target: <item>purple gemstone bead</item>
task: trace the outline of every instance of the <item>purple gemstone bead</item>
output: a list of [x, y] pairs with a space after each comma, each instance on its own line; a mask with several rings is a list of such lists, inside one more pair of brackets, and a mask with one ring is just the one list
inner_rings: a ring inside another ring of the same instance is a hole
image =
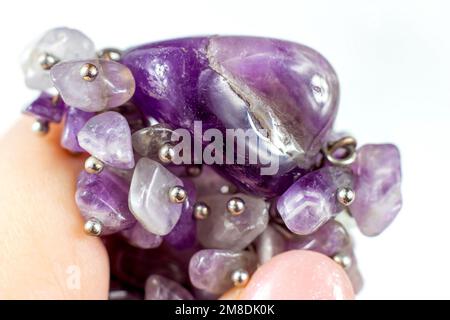
[[349, 169], [334, 167], [324, 167], [324, 168], [314, 171], [302, 177], [289, 188], [277, 201], [277, 209], [281, 217], [289, 229], [296, 234], [305, 235], [313, 233], [333, 216], [343, 210], [343, 206], [336, 200], [336, 190], [341, 187], [353, 187], [353, 177]]
[[145, 299], [148, 300], [193, 300], [194, 298], [191, 293], [175, 281], [169, 279], [159, 275], [152, 275], [146, 280], [145, 291]]
[[125, 118], [119, 113], [110, 111], [99, 114], [89, 119], [85, 125], [78, 134], [78, 142], [82, 148], [94, 156], [108, 165], [121, 169], [130, 169], [134, 167], [134, 158], [131, 140], [131, 134], [129, 126]]
[[308, 235], [292, 237], [288, 244], [288, 250], [294, 250], [299, 249], [306, 250], [310, 250], [322, 253], [328, 256], [333, 256], [343, 250], [346, 246], [350, 244], [350, 239], [348, 234], [344, 227], [338, 222], [334, 220], [330, 220], [313, 233]]
[[67, 111], [65, 117], [65, 121], [64, 126], [61, 137], [61, 143], [62, 147], [70, 151], [75, 152], [84, 152], [84, 149], [79, 145], [77, 136], [80, 130], [83, 128], [87, 121], [95, 115], [95, 113], [85, 112], [73, 107], [67, 107]]
[[187, 192], [188, 197], [183, 203], [181, 215], [177, 223], [174, 227], [170, 233], [164, 236], [164, 240], [173, 247], [179, 250], [183, 250], [191, 247], [195, 244], [196, 240], [196, 221], [193, 215], [193, 207], [196, 201], [196, 191], [194, 186], [192, 182], [186, 179], [183, 179], [184, 188]]
[[357, 177], [355, 191], [356, 195], [355, 200], [350, 207], [352, 214], [356, 221], [358, 226], [362, 233], [368, 236], [375, 236], [379, 234], [390, 225], [402, 207], [401, 184], [401, 174], [400, 153], [396, 146], [389, 144], [369, 144], [361, 147], [357, 152], [357, 158], [352, 168]]
[[233, 272], [239, 269], [244, 269], [251, 274], [256, 269], [257, 263], [257, 259], [254, 253], [247, 251], [235, 252], [237, 251], [223, 250], [207, 249], [198, 251], [195, 255], [192, 256], [189, 266], [189, 274], [192, 284], [197, 288], [213, 293], [221, 294], [233, 286], [231, 276]]
[[[223, 132], [227, 129], [241, 129], [256, 132], [255, 127], [270, 132], [269, 139], [258, 141], [268, 150], [278, 150], [279, 171], [273, 175], [260, 175], [261, 164], [215, 166], [235, 183], [250, 193], [270, 197], [280, 194], [302, 173], [298, 166], [309, 169], [334, 121], [338, 106], [339, 87], [336, 75], [329, 63], [317, 52], [307, 47], [290, 42], [266, 38], [244, 37], [214, 37], [179, 39], [145, 45], [129, 50], [122, 58], [122, 62], [129, 67], [136, 80], [135, 104], [147, 115], [176, 128], [186, 128], [192, 132], [195, 120], [202, 121], [203, 129], [216, 128]], [[247, 147], [259, 150], [252, 142], [247, 142]]]
[[61, 122], [65, 109], [65, 105], [63, 101], [59, 98], [51, 95], [47, 93], [42, 92], [39, 97], [23, 110], [24, 113], [30, 114], [40, 119], [51, 122], [57, 123]]
[[129, 183], [125, 180], [106, 169], [104, 169], [100, 174], [89, 174], [84, 171], [81, 172], [78, 178], [77, 187], [75, 198], [77, 205], [85, 219], [95, 218], [103, 224], [102, 234], [108, 234], [123, 230], [132, 226], [136, 221], [128, 208], [128, 197]]
[[122, 231], [122, 235], [127, 239], [130, 244], [136, 247], [144, 249], [148, 249], [155, 248], [161, 245], [163, 240], [161, 236], [156, 235], [150, 232], [143, 228], [138, 221], [134, 226], [126, 230]]
[[263, 233], [259, 235], [255, 242], [256, 251], [258, 255], [259, 263], [263, 264], [270, 260], [273, 257], [281, 253], [286, 250], [286, 241], [284, 237], [273, 227], [269, 224]]

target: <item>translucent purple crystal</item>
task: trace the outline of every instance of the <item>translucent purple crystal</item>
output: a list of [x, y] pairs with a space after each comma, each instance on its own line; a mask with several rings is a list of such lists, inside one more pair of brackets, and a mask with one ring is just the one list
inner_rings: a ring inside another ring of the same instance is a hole
[[158, 153], [161, 147], [165, 144], [171, 142], [172, 130], [166, 126], [162, 124], [155, 124], [155, 125], [148, 127], [142, 129], [136, 132], [132, 136], [132, 141], [134, 150], [140, 155], [153, 159], [158, 160]]
[[[267, 139], [258, 142], [278, 156], [280, 167], [275, 175], [260, 175], [261, 164], [239, 164], [215, 167], [249, 193], [270, 197], [281, 194], [301, 174], [303, 169], [310, 167], [333, 123], [337, 111], [339, 88], [337, 77], [329, 63], [317, 52], [307, 47], [290, 42], [266, 38], [213, 36], [209, 37], [180, 39], [144, 45], [130, 50], [124, 54], [121, 61], [129, 67], [136, 80], [136, 92], [132, 100], [144, 113], [175, 128], [185, 128], [193, 132], [194, 120], [202, 120], [203, 129], [216, 128], [224, 132], [226, 128], [249, 130], [253, 132], [263, 129], [270, 134]], [[248, 142], [247, 147], [260, 150], [252, 142]]]
[[95, 218], [102, 223], [102, 234], [108, 234], [117, 232], [129, 228], [136, 222], [128, 207], [128, 195], [129, 185], [127, 181], [105, 168], [100, 174], [89, 174], [83, 171], [79, 175], [77, 183], [77, 189], [75, 197], [76, 203], [82, 214], [85, 219]]
[[57, 123], [61, 122], [63, 115], [65, 111], [65, 105], [63, 101], [59, 98], [51, 95], [47, 93], [43, 92], [40, 96], [23, 110], [24, 113], [30, 114], [34, 116], [39, 119], [45, 120], [45, 121]]
[[194, 298], [191, 293], [184, 288], [179, 284], [172, 280], [159, 275], [152, 275], [146, 280], [145, 291], [145, 299], [148, 300], [193, 300]]
[[314, 171], [302, 177], [291, 186], [277, 201], [277, 210], [288, 228], [296, 234], [305, 235], [313, 233], [333, 216], [343, 210], [343, 206], [338, 201], [336, 197], [336, 192], [339, 187], [353, 187], [353, 177], [349, 169], [334, 167], [324, 167], [324, 168]]
[[333, 219], [329, 221], [319, 228], [318, 230], [311, 234], [302, 236], [294, 236], [288, 243], [287, 250], [294, 250], [299, 249], [306, 250], [310, 250], [322, 253], [328, 256], [333, 256], [341, 251], [350, 244], [350, 239], [348, 234], [344, 227], [338, 222]]
[[361, 147], [357, 152], [357, 158], [352, 168], [357, 177], [356, 182], [356, 197], [350, 209], [362, 233], [368, 236], [375, 236], [379, 234], [390, 225], [402, 207], [401, 184], [401, 171], [400, 154], [398, 149], [395, 145], [389, 144], [369, 144]]
[[81, 110], [71, 107], [67, 107], [65, 118], [64, 127], [61, 136], [61, 143], [62, 147], [70, 151], [75, 152], [84, 152], [84, 149], [79, 145], [77, 136], [80, 130], [83, 128], [87, 121], [95, 115], [95, 113], [85, 112]]
[[285, 238], [273, 227], [269, 224], [262, 234], [261, 233], [255, 241], [255, 246], [258, 257], [259, 263], [263, 264], [270, 260], [273, 257], [282, 252], [286, 250], [287, 243]]
[[95, 116], [88, 120], [85, 125], [78, 134], [78, 141], [81, 147], [92, 155], [108, 165], [122, 169], [129, 169], [134, 167], [134, 158], [131, 141], [131, 134], [129, 126], [126, 120], [123, 116], [116, 112], [109, 111]]
[[237, 251], [208, 249], [198, 251], [191, 259], [189, 265], [189, 276], [192, 283], [197, 288], [213, 293], [220, 294], [231, 288], [233, 284], [231, 277], [232, 273], [239, 269], [244, 269], [251, 274], [256, 269], [257, 263], [257, 259], [254, 253], [247, 251], [235, 252]]
[[141, 224], [138, 221], [134, 226], [126, 230], [122, 231], [122, 235], [127, 239], [130, 244], [139, 248], [146, 249], [156, 248], [156, 247], [160, 246], [163, 240], [161, 236], [152, 233], [143, 228]]

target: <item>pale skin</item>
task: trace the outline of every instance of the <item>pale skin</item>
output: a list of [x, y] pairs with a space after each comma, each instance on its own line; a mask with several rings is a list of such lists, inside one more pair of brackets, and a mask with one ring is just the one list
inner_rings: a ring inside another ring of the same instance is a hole
[[[2, 153], [0, 166], [0, 299], [107, 299], [109, 282], [109, 264], [106, 250], [98, 238], [87, 236], [83, 230], [83, 220], [76, 206], [74, 199], [76, 178], [83, 165], [86, 155], [74, 156], [60, 147], [60, 126], [52, 125], [49, 134], [44, 137], [37, 136], [30, 129], [33, 119], [23, 116], [7, 133], [0, 138], [0, 149]], [[223, 298], [239, 299], [240, 290], [231, 290]]]

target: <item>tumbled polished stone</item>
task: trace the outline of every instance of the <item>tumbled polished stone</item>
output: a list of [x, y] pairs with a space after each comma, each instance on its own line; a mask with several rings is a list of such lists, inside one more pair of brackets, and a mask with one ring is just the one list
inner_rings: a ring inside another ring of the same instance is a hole
[[325, 167], [312, 172], [302, 177], [291, 186], [277, 201], [277, 210], [288, 228], [293, 232], [297, 234], [304, 235], [311, 234], [332, 217], [345, 208], [337, 201], [336, 194], [337, 189], [341, 187], [353, 187], [353, 177], [350, 169], [335, 167]]
[[85, 150], [79, 145], [77, 136], [79, 132], [84, 126], [89, 119], [96, 115], [95, 113], [85, 112], [81, 110], [71, 107], [67, 107], [64, 124], [63, 130], [61, 136], [61, 143], [62, 147], [70, 151], [75, 152], [82, 152]]
[[357, 158], [352, 168], [357, 177], [356, 182], [356, 197], [350, 209], [362, 233], [368, 236], [375, 236], [379, 234], [389, 226], [397, 215], [402, 206], [401, 185], [401, 171], [400, 154], [398, 149], [395, 145], [389, 144], [369, 144], [361, 147], [357, 152]]
[[58, 61], [64, 61], [78, 59], [91, 59], [96, 57], [96, 52], [93, 42], [85, 35], [78, 30], [61, 27], [50, 30], [46, 33], [26, 52], [22, 66], [25, 77], [26, 84], [30, 89], [45, 90], [53, 86], [50, 77], [50, 72], [42, 67], [41, 62], [43, 55], [48, 54], [55, 58]]
[[59, 98], [44, 92], [39, 95], [39, 97], [24, 109], [23, 112], [34, 116], [45, 121], [57, 123], [61, 122], [63, 115], [65, 111], [66, 107], [62, 100]]
[[[209, 207], [210, 211], [208, 218], [197, 221], [197, 236], [201, 244], [207, 248], [238, 250], [244, 249], [260, 234], [265, 230], [268, 222], [268, 204], [262, 199], [238, 193], [233, 195], [226, 195], [218, 194], [199, 198], [199, 202], [203, 202]], [[245, 208], [244, 212], [238, 215], [232, 215], [227, 209], [227, 202], [234, 197], [242, 199], [245, 204]]]
[[104, 169], [100, 174], [89, 174], [83, 170], [78, 177], [75, 199], [78, 207], [85, 220], [92, 218], [99, 220], [102, 224], [102, 234], [105, 235], [126, 229], [132, 226], [136, 222], [128, 207], [128, 197], [129, 183], [122, 178], [116, 175], [107, 169]]
[[203, 165], [201, 174], [199, 176], [191, 178], [196, 187], [197, 193], [199, 197], [204, 197], [210, 195], [214, 195], [219, 193], [224, 194], [234, 194], [237, 190], [236, 186], [228, 180], [223, 177], [216, 172], [208, 165]]
[[333, 219], [332, 219], [319, 228], [318, 230], [311, 234], [302, 236], [296, 236], [289, 240], [287, 247], [289, 251], [297, 249], [310, 250], [322, 253], [328, 256], [332, 256], [343, 250], [346, 246], [350, 244], [350, 239], [348, 234], [344, 227], [340, 223]]
[[195, 254], [192, 257], [189, 264], [189, 277], [194, 287], [213, 293], [220, 294], [231, 288], [233, 284], [231, 277], [232, 273], [239, 269], [243, 269], [252, 274], [257, 265], [257, 259], [255, 254], [249, 251], [238, 251], [222, 250], [207, 249], [199, 251]]
[[[117, 62], [106, 60], [78, 60], [74, 61], [62, 62], [54, 66], [50, 72], [53, 83], [66, 104], [87, 112], [97, 112], [117, 107], [127, 102], [133, 96], [135, 89], [135, 84], [133, 76], [127, 67]], [[98, 70], [98, 74], [90, 81], [85, 80], [80, 74], [80, 70], [87, 64], [93, 65]]]
[[163, 240], [161, 236], [152, 233], [143, 228], [138, 221], [134, 226], [126, 230], [122, 231], [122, 235], [127, 239], [130, 244], [136, 247], [144, 249], [149, 249], [158, 247], [162, 242]]
[[249, 193], [271, 197], [281, 194], [306, 169], [310, 168], [332, 125], [337, 111], [339, 88], [337, 77], [329, 63], [317, 52], [300, 44], [274, 39], [250, 37], [230, 37], [214, 36], [171, 40], [139, 46], [125, 52], [121, 61], [129, 67], [136, 80], [136, 93], [133, 98], [134, 103], [146, 114], [175, 128], [186, 128], [192, 132], [196, 120], [202, 120], [203, 129], [216, 128], [224, 132], [227, 128], [249, 130], [254, 134], [261, 129], [266, 130], [268, 139], [258, 139], [265, 148], [256, 148], [255, 142], [247, 141], [247, 146], [258, 152], [260, 159], [269, 160], [262, 150], [268, 150], [278, 158], [279, 170], [273, 175], [260, 175], [260, 169], [264, 166], [261, 161], [256, 164], [238, 164], [223, 166], [213, 166]]
[[262, 234], [261, 233], [255, 241], [255, 246], [258, 257], [259, 263], [263, 264], [270, 260], [273, 257], [282, 252], [286, 250], [287, 241], [276, 229], [269, 224]]
[[155, 125], [148, 127], [142, 129], [136, 132], [132, 136], [132, 141], [134, 150], [140, 155], [146, 157], [156, 160], [158, 160], [158, 153], [161, 147], [165, 144], [171, 142], [171, 138], [173, 131], [165, 125], [161, 124], [155, 124]]
[[179, 220], [182, 212], [183, 207], [183, 203], [172, 203], [169, 198], [169, 191], [171, 187], [178, 186], [183, 186], [183, 181], [174, 175], [159, 163], [147, 158], [141, 158], [137, 164], [132, 178], [129, 196], [129, 206], [135, 217], [142, 225], [147, 230], [157, 235], [166, 235], [172, 230]]
[[183, 187], [187, 193], [187, 199], [183, 202], [181, 215], [178, 221], [174, 227], [164, 238], [166, 242], [176, 249], [181, 250], [185, 249], [190, 248], [195, 244], [196, 240], [196, 220], [193, 214], [193, 207], [196, 201], [196, 191], [194, 186], [192, 182], [186, 179], [183, 179]]
[[193, 300], [194, 298], [191, 293], [179, 284], [172, 280], [159, 275], [152, 275], [146, 280], [145, 291], [145, 300]]
[[134, 157], [132, 148], [130, 128], [126, 120], [123, 116], [116, 112], [109, 111], [95, 116], [88, 120], [85, 125], [78, 134], [78, 141], [80, 146], [89, 153], [108, 165], [122, 169], [129, 169], [134, 167]]

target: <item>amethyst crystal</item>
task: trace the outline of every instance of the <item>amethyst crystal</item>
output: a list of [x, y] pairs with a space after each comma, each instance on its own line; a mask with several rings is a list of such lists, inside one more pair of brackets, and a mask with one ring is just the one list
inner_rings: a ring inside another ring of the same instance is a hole
[[134, 226], [126, 230], [122, 231], [122, 235], [127, 239], [130, 244], [136, 247], [144, 249], [149, 249], [158, 247], [162, 242], [163, 240], [161, 236], [152, 233], [143, 228], [141, 224], [138, 221]]
[[79, 145], [77, 136], [80, 130], [83, 128], [87, 121], [95, 115], [95, 113], [85, 112], [75, 108], [71, 107], [67, 107], [64, 126], [61, 136], [61, 143], [62, 147], [70, 151], [75, 152], [82, 152], [85, 150]]
[[247, 251], [243, 251], [239, 252], [227, 250], [216, 250], [211, 249], [207, 250], [200, 250], [191, 258], [189, 266], [189, 274], [192, 284], [197, 288], [213, 293], [221, 294], [233, 286], [231, 276], [233, 272], [239, 269], [243, 269], [251, 274], [256, 269], [257, 263], [257, 259], [254, 253]]
[[277, 208], [280, 215], [289, 229], [296, 234], [305, 235], [309, 234], [315, 231], [333, 216], [343, 210], [343, 206], [338, 201], [336, 197], [336, 192], [339, 187], [353, 187], [353, 178], [350, 169], [335, 167], [324, 167], [324, 168], [314, 171], [304, 176], [294, 183], [277, 201]]
[[89, 174], [84, 171], [81, 172], [78, 178], [76, 196], [75, 194], [76, 203], [82, 214], [85, 219], [95, 218], [102, 223], [102, 234], [108, 234], [117, 232], [129, 228], [136, 222], [128, 207], [128, 197], [129, 183], [122, 178], [116, 175], [107, 169], [104, 169], [100, 174]]
[[159, 275], [152, 275], [146, 280], [145, 291], [145, 299], [148, 300], [194, 300], [192, 294], [176, 282], [172, 280]]
[[369, 236], [376, 236], [389, 226], [400, 210], [402, 206], [402, 199], [400, 187], [401, 181], [401, 174], [400, 153], [396, 146], [389, 144], [382, 144], [378, 145], [370, 144], [361, 147], [357, 153], [357, 158], [352, 168], [357, 177], [356, 182], [356, 197], [350, 209], [354, 217], [361, 232]]
[[[250, 37], [214, 37], [181, 39], [149, 44], [132, 49], [125, 53], [121, 61], [131, 69], [136, 81], [136, 92], [132, 101], [147, 115], [176, 128], [185, 128], [193, 132], [195, 120], [202, 120], [203, 129], [216, 128], [224, 132], [226, 128], [249, 130], [254, 133], [262, 129], [266, 131], [268, 139], [258, 139], [269, 153], [279, 159], [279, 171], [273, 175], [260, 175], [261, 164], [238, 164], [215, 167], [248, 192], [266, 196], [274, 196], [284, 191], [303, 171], [297, 168], [309, 169], [332, 125], [337, 111], [339, 88], [337, 77], [331, 66], [319, 53], [305, 46], [280, 40]], [[259, 160], [265, 157], [251, 141], [247, 141], [247, 147], [258, 151]]]
[[282, 235], [273, 227], [269, 224], [262, 234], [255, 240], [255, 245], [260, 265], [265, 263], [278, 254], [286, 250], [286, 241]]
[[39, 97], [23, 110], [24, 113], [31, 114], [37, 118], [45, 121], [58, 123], [61, 122], [65, 109], [64, 102], [57, 96], [53, 96], [47, 93], [42, 92]]

